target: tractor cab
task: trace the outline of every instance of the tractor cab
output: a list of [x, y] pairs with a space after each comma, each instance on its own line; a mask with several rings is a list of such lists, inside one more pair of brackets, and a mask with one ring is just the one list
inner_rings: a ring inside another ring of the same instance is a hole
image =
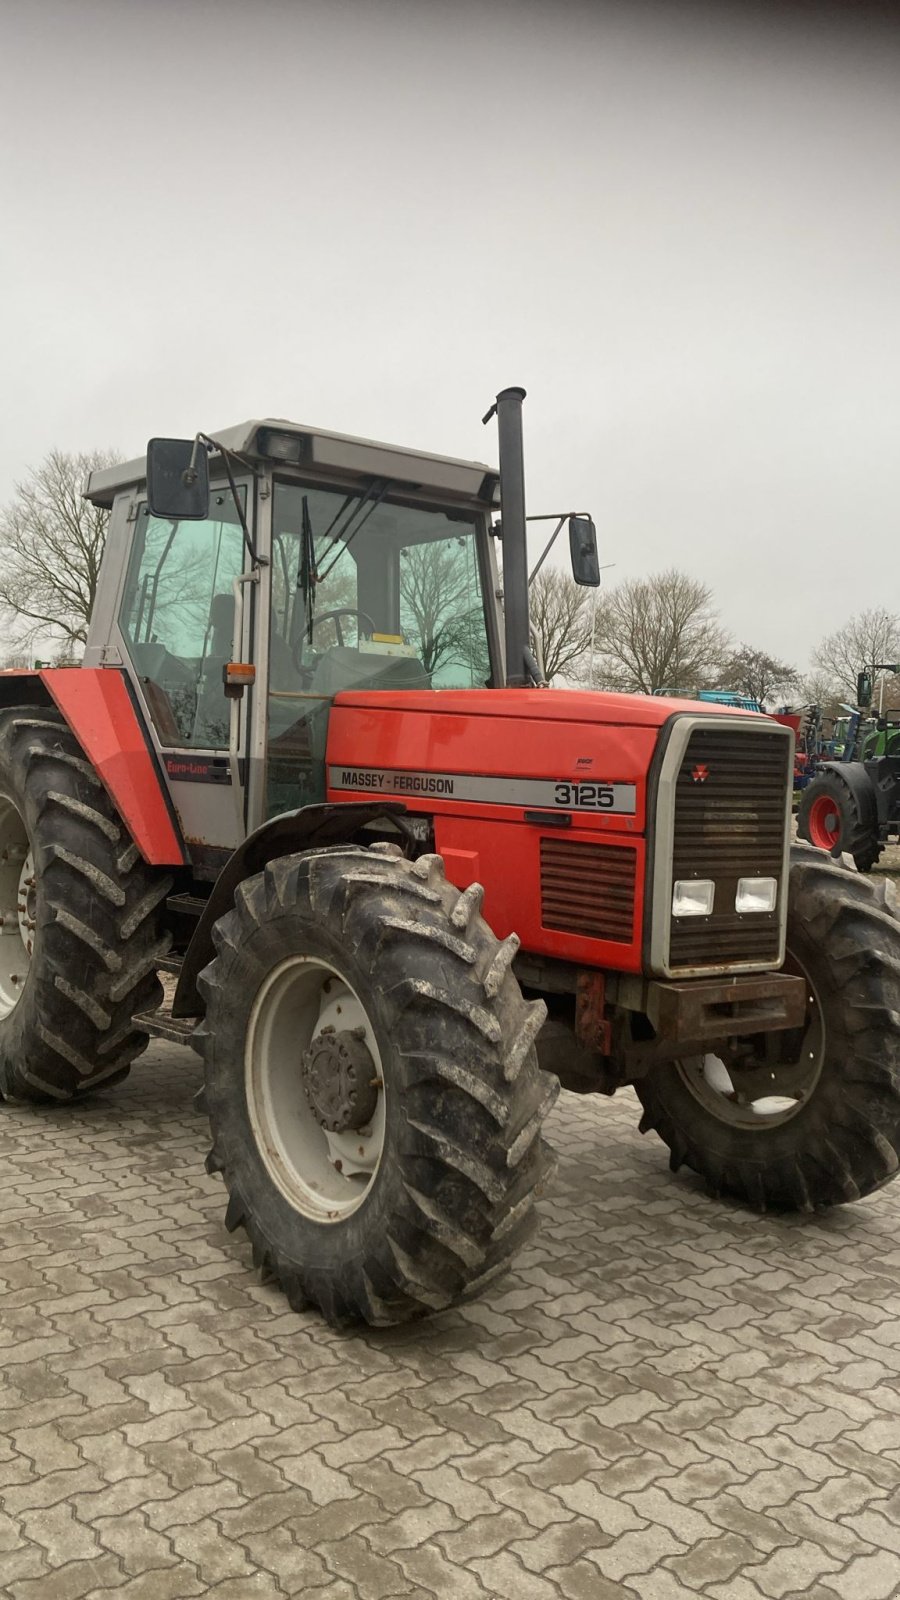
[[175, 495], [158, 490], [143, 459], [93, 474], [86, 493], [95, 504], [110, 508], [109, 543], [84, 665], [125, 667], [172, 786], [172, 796], [186, 837], [202, 840], [214, 867], [219, 850], [230, 848], [268, 817], [324, 798], [327, 720], [335, 695], [350, 688], [394, 691], [483, 687], [504, 681], [495, 538], [498, 473], [482, 463], [439, 458], [281, 422], [250, 422], [210, 441], [221, 448], [201, 454], [209, 490], [191, 504], [177, 473]]

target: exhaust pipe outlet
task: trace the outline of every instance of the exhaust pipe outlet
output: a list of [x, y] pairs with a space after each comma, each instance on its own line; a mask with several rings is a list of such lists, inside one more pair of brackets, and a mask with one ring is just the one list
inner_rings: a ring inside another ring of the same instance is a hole
[[522, 387], [509, 387], [498, 393], [495, 403], [485, 418], [486, 423], [496, 411], [498, 421], [506, 665], [506, 684], [511, 687], [530, 686], [535, 680], [529, 665], [530, 651], [527, 541], [525, 501], [522, 405], [526, 392]]

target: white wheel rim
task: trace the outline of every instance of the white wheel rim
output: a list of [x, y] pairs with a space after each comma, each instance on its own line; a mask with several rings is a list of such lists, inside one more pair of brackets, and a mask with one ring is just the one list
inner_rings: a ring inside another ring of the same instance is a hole
[[797, 959], [788, 952], [784, 970], [802, 975], [807, 983], [807, 1019], [794, 1061], [767, 1061], [763, 1058], [753, 1063], [754, 1070], [747, 1075], [739, 1064], [712, 1053], [676, 1060], [674, 1067], [697, 1100], [724, 1122], [749, 1130], [765, 1130], [787, 1121], [803, 1109], [816, 1089], [825, 1057], [825, 1017], [814, 984]]
[[[725, 1063], [716, 1055], [708, 1055], [703, 1058], [703, 1075], [708, 1086], [718, 1094], [729, 1098], [734, 1095], [740, 1082], [738, 1074], [733, 1077]], [[791, 1112], [797, 1108], [799, 1102], [796, 1096], [769, 1094], [747, 1101], [748, 1110], [756, 1117], [763, 1118], [778, 1116]]]
[[33, 858], [24, 822], [14, 803], [5, 796], [0, 796], [0, 1018], [8, 1017], [20, 999], [30, 965], [36, 931], [36, 887]]
[[[268, 975], [253, 1004], [246, 1044], [245, 1081], [248, 1110], [260, 1160], [286, 1199], [301, 1214], [320, 1223], [340, 1222], [357, 1210], [369, 1194], [382, 1158], [385, 1129], [385, 1095], [381, 1057], [372, 1027], [361, 1001], [344, 976], [328, 963], [303, 955], [287, 958]], [[326, 1131], [306, 1097], [300, 1059], [315, 1038], [328, 1030], [363, 1030], [379, 1084], [375, 1112], [364, 1128], [339, 1132]]]

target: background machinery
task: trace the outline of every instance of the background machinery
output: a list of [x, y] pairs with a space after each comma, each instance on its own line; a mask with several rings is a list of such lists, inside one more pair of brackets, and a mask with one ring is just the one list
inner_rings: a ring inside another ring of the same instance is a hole
[[847, 852], [861, 872], [869, 871], [877, 862], [885, 845], [900, 837], [900, 719], [895, 709], [872, 714], [873, 676], [879, 670], [897, 672], [897, 666], [877, 664], [858, 673], [856, 705], [834, 730], [843, 737], [831, 759], [822, 760], [804, 790], [798, 813], [799, 836], [838, 859]]
[[[189, 1038], [201, 1055], [212, 1144], [206, 1166], [225, 1180], [227, 1227], [247, 1230], [257, 1268], [281, 1284], [293, 1307], [316, 1306], [332, 1321], [398, 1322], [473, 1294], [505, 1269], [534, 1222], [534, 1203], [550, 1167], [541, 1129], [559, 1087], [609, 1094], [631, 1083], [672, 1158], [754, 1207], [810, 1209], [863, 1196], [896, 1175], [900, 1145], [900, 931], [884, 890], [790, 839], [793, 733], [768, 718], [715, 704], [545, 689], [530, 649], [520, 389], [497, 395], [500, 469], [269, 420], [186, 441], [152, 440], [144, 459], [94, 474], [86, 493], [111, 513], [97, 603], [82, 667], [0, 675], [0, 1088], [7, 1099], [68, 1102], [123, 1078], [153, 1032]], [[573, 516], [568, 532], [575, 580], [600, 580], [593, 524]], [[179, 973], [171, 1014], [160, 1014], [160, 969]]]

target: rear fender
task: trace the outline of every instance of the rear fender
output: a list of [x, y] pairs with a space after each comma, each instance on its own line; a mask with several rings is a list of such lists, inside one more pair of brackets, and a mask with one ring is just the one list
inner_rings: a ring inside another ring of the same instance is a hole
[[877, 823], [879, 827], [885, 827], [895, 819], [897, 813], [898, 797], [898, 774], [900, 767], [896, 757], [883, 756], [859, 765], [859, 770], [864, 773], [877, 814]]
[[212, 928], [233, 906], [236, 891], [242, 881], [261, 871], [268, 862], [279, 857], [351, 842], [362, 828], [376, 820], [404, 813], [407, 807], [401, 802], [348, 802], [336, 804], [314, 804], [277, 816], [250, 834], [233, 853], [217, 879], [187, 949], [173, 1002], [172, 1013], [175, 1017], [198, 1016], [204, 1010], [197, 986], [197, 977], [215, 956]]
[[113, 668], [49, 668], [35, 672], [0, 672], [0, 707], [56, 705], [106, 789], [144, 860], [154, 866], [181, 866], [187, 858], [160, 769], [131, 696], [125, 674]]

